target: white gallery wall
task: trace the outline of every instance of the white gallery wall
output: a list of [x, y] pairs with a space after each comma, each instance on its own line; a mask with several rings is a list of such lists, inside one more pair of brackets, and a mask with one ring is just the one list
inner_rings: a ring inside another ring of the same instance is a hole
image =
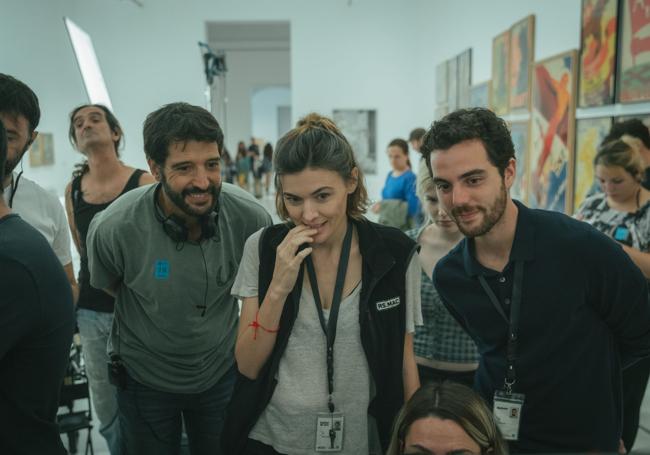
[[[429, 125], [433, 118], [435, 65], [469, 47], [473, 48], [472, 81], [480, 82], [490, 78], [492, 38], [528, 14], [536, 14], [535, 57], [541, 59], [579, 46], [580, 0], [275, 0], [142, 0], [143, 8], [122, 0], [0, 0], [0, 71], [14, 75], [28, 83], [41, 99], [43, 118], [40, 130], [55, 134], [55, 165], [31, 170], [25, 160], [26, 175], [61, 195], [73, 165], [79, 158], [67, 141], [67, 115], [72, 107], [86, 100], [85, 92], [61, 18], [67, 15], [92, 37], [116, 113], [126, 131], [125, 162], [145, 166], [141, 134], [142, 122], [147, 114], [165, 103], [181, 100], [200, 105], [205, 105], [205, 82], [197, 41], [205, 40], [205, 21], [290, 21], [291, 48], [288, 60], [293, 121], [312, 110], [330, 115], [333, 109], [377, 109], [378, 176], [368, 176], [371, 196], [377, 197], [389, 168], [384, 151], [387, 143], [395, 137], [405, 137], [413, 127]], [[227, 143], [236, 143], [250, 128], [235, 117], [229, 119]], [[228, 102], [244, 103], [250, 110], [250, 92]]]
[[[290, 51], [231, 51], [226, 52], [226, 61], [228, 69], [226, 76], [227, 104], [227, 120], [224, 128], [225, 140], [227, 147], [236, 154], [236, 145], [241, 140], [249, 144], [252, 135], [266, 137], [264, 130], [261, 135], [253, 132], [253, 122], [260, 123], [259, 114], [255, 117], [252, 108], [253, 97], [258, 90], [269, 85], [282, 86], [286, 87], [290, 86]], [[287, 103], [291, 100], [285, 95], [282, 99], [282, 103]], [[274, 132], [272, 139], [277, 137], [277, 123]], [[213, 97], [213, 103], [218, 102]], [[275, 107], [272, 112], [276, 112]], [[214, 112], [219, 112], [215, 108]]]
[[279, 137], [279, 123], [281, 120], [278, 114], [278, 109], [283, 106], [291, 106], [291, 89], [287, 86], [273, 86], [260, 88], [254, 91], [250, 100], [251, 118], [252, 119], [251, 126], [252, 133], [255, 138], [261, 139], [265, 142], [270, 142], [274, 147]]

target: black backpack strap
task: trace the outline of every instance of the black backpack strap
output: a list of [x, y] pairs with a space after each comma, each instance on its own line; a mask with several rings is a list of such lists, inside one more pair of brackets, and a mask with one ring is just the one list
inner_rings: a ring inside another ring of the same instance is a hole
[[71, 187], [71, 200], [74, 212], [76, 212], [80, 201], [82, 196], [81, 184], [81, 180], [82, 176], [77, 176], [72, 180]]
[[[261, 265], [262, 257], [262, 253], [266, 236], [268, 234], [269, 230], [272, 226], [266, 226], [262, 231], [259, 239], [258, 246], [258, 259]], [[259, 300], [258, 304], [261, 305], [262, 301], [261, 296], [265, 295], [266, 291], [264, 289], [264, 293], [261, 292], [264, 286], [263, 282], [263, 278], [262, 274], [258, 272], [258, 300]]]
[[129, 178], [121, 194], [123, 194], [129, 191], [138, 187], [140, 178], [140, 177], [146, 172], [140, 169], [135, 169], [134, 171]]

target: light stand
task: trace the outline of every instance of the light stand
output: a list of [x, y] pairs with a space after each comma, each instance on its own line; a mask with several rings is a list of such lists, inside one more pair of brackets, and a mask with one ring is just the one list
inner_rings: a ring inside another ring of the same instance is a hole
[[[206, 107], [217, 119], [221, 124], [223, 130], [227, 132], [227, 105], [226, 78], [225, 76], [227, 71], [225, 59], [225, 53], [222, 51], [216, 53], [205, 43], [199, 42], [198, 44], [202, 54], [202, 58], [206, 80], [206, 89], [204, 93], [206, 100]], [[212, 102], [212, 95], [214, 85], [215, 103]]]

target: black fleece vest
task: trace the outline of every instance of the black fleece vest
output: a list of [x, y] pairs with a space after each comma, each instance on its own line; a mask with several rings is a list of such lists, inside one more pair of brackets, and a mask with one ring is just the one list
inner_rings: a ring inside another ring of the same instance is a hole
[[[360, 327], [362, 344], [376, 388], [376, 395], [370, 403], [368, 411], [376, 420], [383, 452], [387, 450], [393, 420], [403, 403], [403, 351], [406, 322], [405, 275], [410, 260], [417, 247], [416, 243], [397, 229], [376, 224], [363, 219], [353, 221], [357, 229], [362, 260], [362, 286], [360, 298]], [[277, 382], [275, 377], [297, 315], [303, 281], [301, 272], [292, 291], [285, 302], [274, 349], [255, 380], [250, 380], [239, 373], [231, 401], [228, 407], [222, 437], [222, 446], [226, 454], [240, 454], [248, 435], [271, 398]], [[260, 239], [260, 259], [258, 291], [260, 305], [263, 300], [273, 275], [276, 249], [290, 229], [285, 223], [266, 228]]]

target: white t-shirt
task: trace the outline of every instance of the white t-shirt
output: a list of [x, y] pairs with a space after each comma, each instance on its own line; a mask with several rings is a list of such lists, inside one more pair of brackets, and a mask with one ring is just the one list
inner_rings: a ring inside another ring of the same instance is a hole
[[[58, 198], [24, 176], [21, 176], [14, 194], [11, 210], [36, 229], [45, 237], [62, 265], [71, 264], [71, 240], [65, 211]], [[4, 200], [8, 207], [12, 194], [12, 185], [17, 176], [14, 172], [12, 183], [4, 189]]]
[[[318, 317], [311, 289], [303, 289], [300, 299], [298, 315], [293, 327], [286, 349], [280, 361], [276, 378], [278, 382], [270, 401], [248, 436], [272, 447], [277, 451], [291, 455], [315, 455], [316, 424], [318, 412], [327, 412], [327, 377], [325, 356], [326, 342]], [[359, 299], [362, 287], [360, 283], [351, 294], [342, 299], [334, 348], [334, 402], [337, 410], [344, 414], [343, 450], [340, 455], [375, 454], [381, 453], [374, 422], [367, 413], [368, 406], [374, 395], [374, 385], [362, 345], [359, 322]], [[240, 299], [258, 296], [259, 242], [262, 229], [248, 238], [235, 282], [231, 293]], [[416, 325], [422, 324], [419, 288], [421, 275], [418, 257], [414, 254], [406, 273], [406, 333], [413, 333]], [[326, 321], [329, 316], [329, 310], [324, 310]]]

